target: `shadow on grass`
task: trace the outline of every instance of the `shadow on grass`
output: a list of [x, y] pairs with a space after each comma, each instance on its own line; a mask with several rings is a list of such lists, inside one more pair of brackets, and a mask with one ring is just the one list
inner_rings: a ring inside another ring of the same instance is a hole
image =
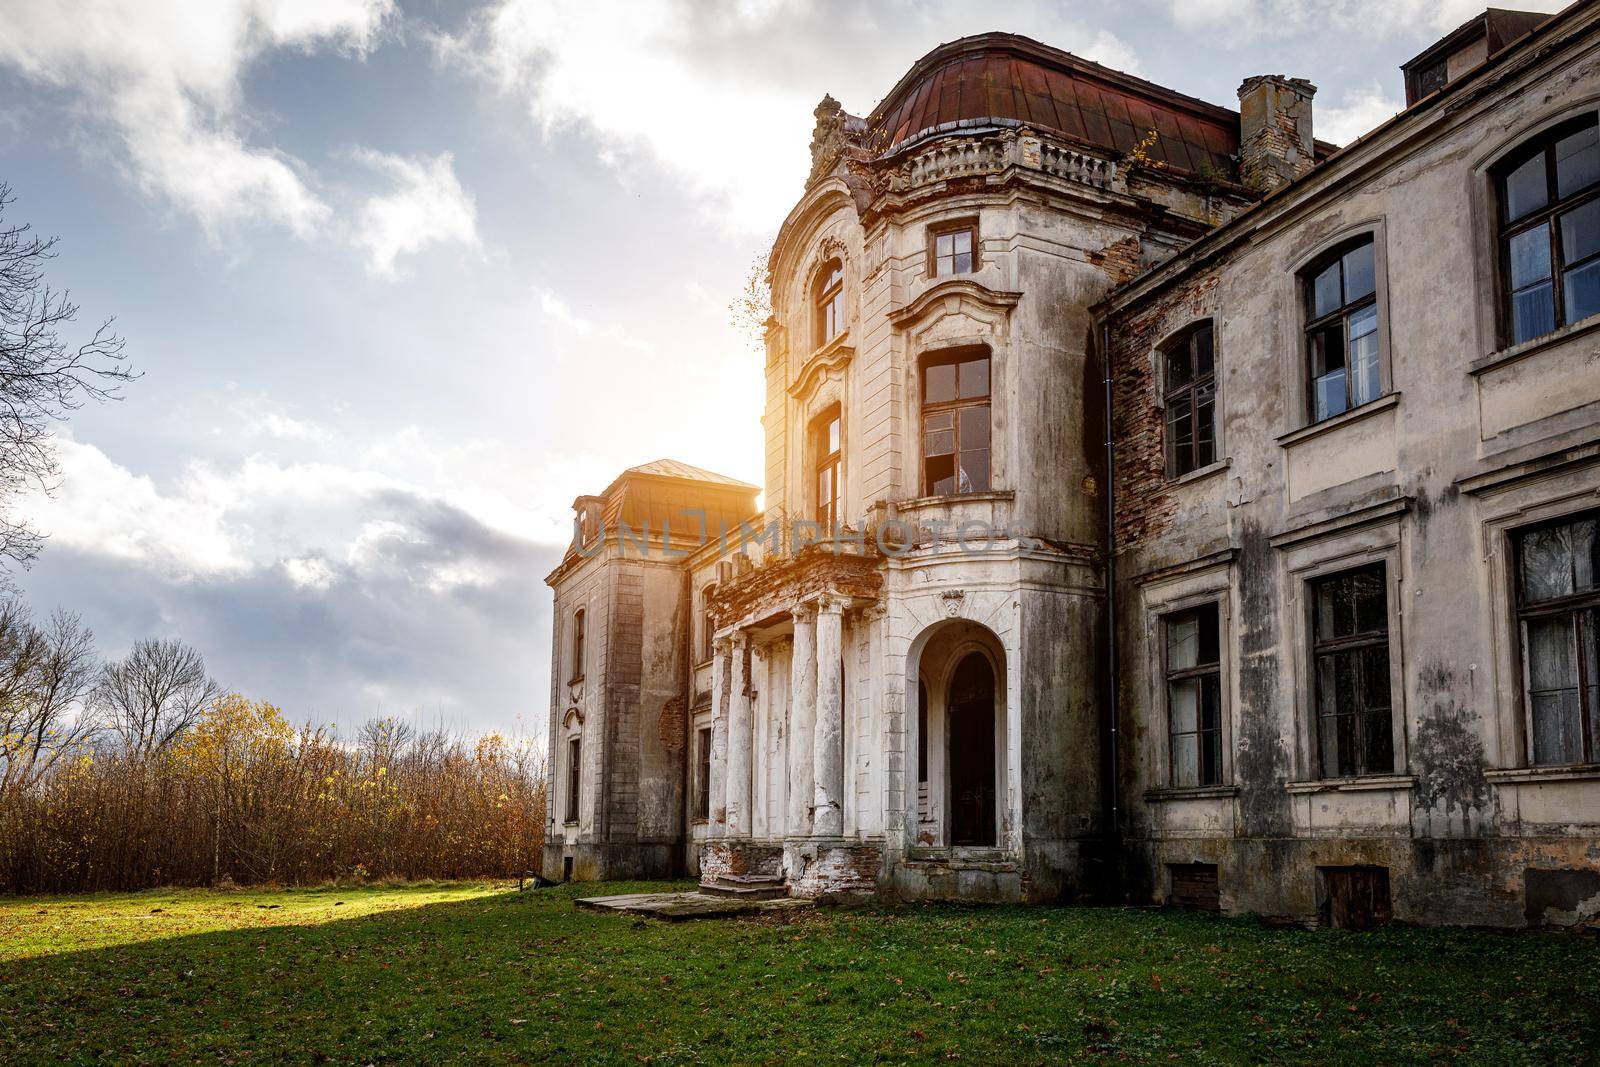
[[661, 889], [661, 885], [611, 884], [504, 893], [304, 925], [258, 925], [0, 963], [0, 1060], [7, 1062], [309, 1062], [564, 1061], [744, 1062], [1005, 1057], [1010, 1060], [1222, 1061], [1417, 1062], [1443, 1057], [1489, 1062], [1579, 1062], [1600, 1046], [1600, 974], [1593, 940], [1396, 928], [1365, 934], [1269, 930], [1249, 921], [1147, 911], [1017, 908], [826, 909], [799, 917], [676, 924], [578, 911], [574, 896]]

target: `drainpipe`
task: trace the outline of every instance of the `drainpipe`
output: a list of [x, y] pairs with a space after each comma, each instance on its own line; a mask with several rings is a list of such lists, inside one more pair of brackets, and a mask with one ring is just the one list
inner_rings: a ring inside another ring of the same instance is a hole
[[1118, 708], [1118, 655], [1115, 577], [1116, 530], [1115, 523], [1113, 396], [1113, 363], [1109, 337], [1109, 324], [1103, 319], [1100, 325], [1100, 343], [1104, 377], [1105, 483], [1104, 495], [1106, 512], [1107, 662], [1106, 694], [1108, 750], [1109, 833], [1113, 856], [1115, 882], [1120, 885], [1120, 822]]

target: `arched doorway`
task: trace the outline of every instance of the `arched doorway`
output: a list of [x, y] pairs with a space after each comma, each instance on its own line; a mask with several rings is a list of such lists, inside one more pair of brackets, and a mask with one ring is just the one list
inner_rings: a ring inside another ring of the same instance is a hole
[[947, 726], [950, 793], [950, 844], [993, 847], [996, 843], [996, 770], [995, 675], [987, 657], [975, 650], [962, 658], [950, 679], [947, 701]]

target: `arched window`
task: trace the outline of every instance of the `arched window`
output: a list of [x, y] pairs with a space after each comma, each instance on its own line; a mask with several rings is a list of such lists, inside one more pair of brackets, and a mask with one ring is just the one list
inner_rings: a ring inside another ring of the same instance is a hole
[[1302, 276], [1305, 299], [1305, 326], [1309, 392], [1308, 403], [1312, 421], [1321, 421], [1376, 399], [1382, 393], [1379, 342], [1379, 328], [1374, 241], [1369, 234], [1319, 259]]
[[835, 259], [828, 262], [818, 274], [814, 297], [816, 309], [816, 330], [819, 347], [828, 343], [841, 333], [844, 327], [843, 269], [841, 260]]
[[921, 390], [923, 493], [929, 496], [984, 492], [990, 489], [990, 357], [984, 349], [967, 349], [933, 354], [923, 360]]
[[586, 634], [586, 611], [580, 608], [573, 615], [572, 655], [570, 679], [576, 682], [584, 677], [585, 670]]
[[839, 523], [842, 488], [842, 432], [840, 406], [832, 405], [812, 422], [812, 444], [816, 492], [815, 521], [827, 531], [833, 531]]
[[1500, 226], [1505, 330], [1510, 344], [1522, 343], [1600, 312], [1600, 137], [1595, 114], [1555, 128], [1521, 147], [1496, 168]]
[[1169, 477], [1179, 477], [1216, 461], [1216, 421], [1213, 326], [1209, 319], [1189, 328], [1168, 344], [1163, 353], [1165, 377], [1164, 395]]

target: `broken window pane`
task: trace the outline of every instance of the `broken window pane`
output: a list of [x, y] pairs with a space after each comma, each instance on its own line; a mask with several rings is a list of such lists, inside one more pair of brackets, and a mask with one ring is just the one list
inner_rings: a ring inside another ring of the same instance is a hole
[[1522, 580], [1522, 595], [1524, 603], [1534, 603], [1574, 593], [1572, 559], [1571, 526], [1559, 525], [1529, 531], [1522, 535], [1520, 545]]

